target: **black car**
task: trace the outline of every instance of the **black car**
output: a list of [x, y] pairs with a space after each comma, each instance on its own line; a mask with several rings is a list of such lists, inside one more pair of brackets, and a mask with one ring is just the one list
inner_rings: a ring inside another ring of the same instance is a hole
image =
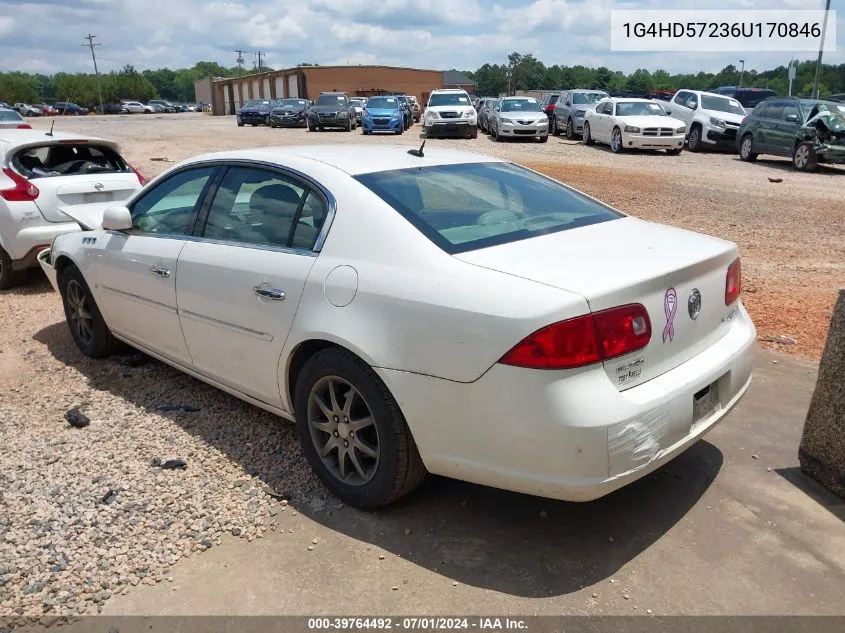
[[248, 124], [253, 126], [257, 126], [261, 124], [270, 125], [270, 114], [276, 102], [269, 99], [253, 99], [247, 101], [241, 108], [236, 117], [238, 127]]
[[714, 90], [715, 93], [731, 97], [738, 101], [745, 109], [749, 111], [765, 100], [775, 97], [777, 94], [774, 90], [757, 88], [740, 88], [730, 86], [726, 87], [721, 87]]
[[356, 114], [346, 93], [338, 92], [323, 92], [306, 112], [307, 127], [309, 131], [322, 130], [326, 128], [339, 128], [349, 131], [357, 128]]
[[122, 114], [128, 114], [129, 111], [125, 105], [120, 103], [114, 104], [105, 104], [103, 107], [103, 114], [109, 115]]
[[405, 130], [409, 129], [414, 123], [414, 114], [412, 104], [406, 95], [396, 95], [396, 97], [399, 101], [403, 108], [405, 116]]
[[305, 99], [290, 98], [279, 100], [271, 111], [270, 116], [270, 126], [274, 128], [281, 127], [291, 127], [289, 126], [304, 127], [307, 125], [306, 115], [310, 102]]
[[60, 115], [88, 115], [89, 110], [74, 103], [68, 102], [58, 102], [52, 105], [58, 110]]

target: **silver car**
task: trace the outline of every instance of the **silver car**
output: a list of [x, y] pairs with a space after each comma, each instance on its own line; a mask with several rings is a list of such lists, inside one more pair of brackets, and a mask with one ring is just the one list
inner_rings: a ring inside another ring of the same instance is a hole
[[499, 100], [489, 114], [488, 128], [494, 140], [499, 141], [509, 138], [519, 137], [536, 139], [540, 142], [547, 142], [549, 133], [547, 115], [542, 111], [539, 103], [536, 99], [528, 97], [506, 97]]
[[587, 109], [594, 109], [599, 102], [609, 96], [606, 92], [599, 90], [568, 90], [562, 92], [555, 106], [553, 135], [564, 132], [567, 139], [573, 140], [583, 134], [584, 117]]
[[366, 105], [366, 100], [359, 98], [350, 98], [350, 103], [355, 113], [356, 118], [359, 124], [360, 124], [363, 112], [363, 110]]

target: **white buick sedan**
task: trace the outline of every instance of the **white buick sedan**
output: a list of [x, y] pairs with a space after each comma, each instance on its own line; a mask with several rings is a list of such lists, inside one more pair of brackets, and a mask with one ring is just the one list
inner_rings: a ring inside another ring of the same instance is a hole
[[124, 205], [107, 208], [100, 222], [83, 221], [85, 231], [59, 236], [38, 261], [62, 297], [71, 334], [82, 352], [91, 357], [107, 357], [122, 341], [240, 398], [296, 422], [304, 454], [327, 486], [343, 501], [365, 509], [386, 505], [412, 490], [428, 472], [526, 493], [570, 500], [592, 500], [641, 477], [682, 452], [720, 421], [744, 394], [750, 382], [755, 329], [740, 300], [740, 260], [734, 243], [629, 217], [537, 172], [485, 155], [441, 149], [412, 150], [382, 145], [266, 148], [204, 155], [181, 163], [147, 185]]

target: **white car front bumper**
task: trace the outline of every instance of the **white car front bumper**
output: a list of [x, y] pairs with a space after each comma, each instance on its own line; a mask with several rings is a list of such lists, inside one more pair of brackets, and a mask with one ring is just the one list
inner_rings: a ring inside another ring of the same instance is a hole
[[683, 148], [685, 140], [685, 133], [678, 134], [674, 134], [670, 136], [663, 136], [628, 133], [623, 132], [623, 147], [627, 149], [676, 149]]
[[[682, 452], [722, 420], [750, 386], [756, 331], [745, 309], [740, 305], [725, 336], [702, 353], [653, 380], [621, 392], [610, 382], [602, 364], [580, 371], [538, 371], [496, 364], [474, 383], [459, 383], [397, 370], [377, 369], [402, 409], [429, 472], [508, 490], [571, 501], [586, 501], [598, 498], [646, 475]], [[714, 384], [717, 397], [715, 408], [694, 421], [693, 395]]]

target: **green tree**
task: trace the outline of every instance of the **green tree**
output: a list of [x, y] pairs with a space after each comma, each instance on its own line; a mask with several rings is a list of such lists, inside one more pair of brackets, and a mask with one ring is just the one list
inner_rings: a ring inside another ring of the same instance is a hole
[[624, 88], [636, 94], [648, 95], [653, 91], [654, 87], [653, 78], [647, 69], [637, 69], [628, 77]]

